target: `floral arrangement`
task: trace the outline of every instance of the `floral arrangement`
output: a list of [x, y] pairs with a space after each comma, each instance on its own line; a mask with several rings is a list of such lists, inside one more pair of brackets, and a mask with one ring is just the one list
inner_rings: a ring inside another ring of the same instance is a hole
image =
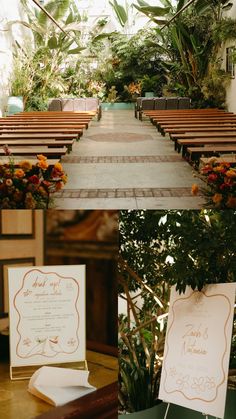
[[9, 163], [0, 163], [0, 209], [43, 209], [48, 208], [52, 200], [52, 194], [62, 188], [67, 181], [67, 177], [63, 170], [61, 163], [57, 163], [53, 165], [49, 164], [46, 157], [42, 155], [37, 155], [37, 162], [34, 164], [27, 160], [15, 163], [13, 158], [9, 150], [6, 145], [5, 152], [9, 157]]
[[[208, 197], [207, 207], [214, 207], [222, 209], [231, 208], [236, 208], [236, 168], [229, 163], [225, 162], [218, 163], [216, 158], [212, 157], [204, 167], [200, 171], [198, 177], [202, 180], [207, 184], [206, 188], [202, 189], [203, 193]], [[199, 188], [197, 184], [193, 184], [192, 187], [192, 194], [197, 195], [199, 191]]]

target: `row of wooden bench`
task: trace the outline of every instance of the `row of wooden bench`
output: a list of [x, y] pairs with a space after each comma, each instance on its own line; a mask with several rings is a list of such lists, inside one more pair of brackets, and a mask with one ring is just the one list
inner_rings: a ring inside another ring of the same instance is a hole
[[190, 110], [160, 111], [145, 111], [145, 115], [149, 117], [152, 122], [163, 135], [168, 134], [175, 144], [175, 149], [179, 152], [182, 150], [183, 157], [187, 157], [194, 161], [199, 162], [201, 156], [208, 156], [232, 153], [236, 153], [236, 114], [217, 109], [188, 109]]
[[96, 114], [96, 112], [92, 112], [50, 111], [44, 111], [42, 112], [22, 112], [8, 117], [0, 118], [0, 156], [5, 156], [4, 145], [8, 146], [14, 156], [30, 156], [34, 157], [39, 154], [43, 154], [49, 158], [59, 159], [68, 152], [71, 151], [74, 141], [79, 139], [83, 135], [83, 130], [88, 128], [89, 123]]

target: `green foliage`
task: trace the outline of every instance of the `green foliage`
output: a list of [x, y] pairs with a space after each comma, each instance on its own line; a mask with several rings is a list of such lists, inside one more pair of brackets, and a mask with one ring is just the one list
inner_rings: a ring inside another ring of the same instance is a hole
[[[14, 68], [11, 83], [11, 89], [14, 94], [18, 93], [23, 96], [26, 109], [36, 109], [41, 110], [46, 108], [48, 98], [62, 95], [67, 92], [67, 87], [63, 73], [63, 69], [69, 61], [69, 55], [78, 56], [84, 48], [81, 46], [79, 25], [81, 21], [81, 17], [77, 9], [73, 0], [48, 1], [44, 6], [47, 11], [57, 20], [63, 28], [64, 32], [59, 29], [48, 17], [45, 13], [37, 8], [29, 8], [26, 0], [22, 0], [22, 4], [27, 12], [28, 22], [19, 22], [31, 29], [33, 38], [32, 45], [16, 45], [14, 56]], [[10, 28], [16, 22], [10, 22], [9, 27]]]
[[[187, 285], [201, 290], [205, 284], [225, 282], [232, 282], [236, 280], [236, 245], [234, 239], [236, 232], [236, 212], [232, 210], [224, 211], [203, 210], [201, 211], [141, 211], [121, 212], [120, 221], [120, 241], [122, 257], [126, 260], [129, 266], [154, 289], [164, 284], [175, 285], [180, 292], [184, 292]], [[129, 288], [134, 290], [138, 288], [137, 283], [129, 277]]]
[[129, 18], [128, 13], [128, 7], [126, 3], [126, 8], [124, 7], [115, 0], [110, 0], [109, 3], [112, 7], [119, 22], [123, 29], [128, 22]]
[[[169, 92], [175, 94], [181, 94], [183, 91], [182, 85], [185, 87], [185, 94], [191, 96], [194, 107], [206, 107], [213, 106], [224, 107], [225, 100], [227, 76], [217, 63], [218, 53], [222, 43], [228, 40], [236, 39], [236, 29], [235, 20], [223, 17], [223, 12], [230, 9], [232, 3], [228, 1], [213, 0], [206, 2], [207, 1], [198, 0], [188, 7], [181, 13], [166, 27], [161, 32], [160, 42], [165, 50], [163, 57], [169, 70], [168, 76], [169, 80], [168, 84]], [[179, 0], [176, 7], [170, 7], [167, 1], [161, 2], [170, 9], [166, 13], [167, 18], [171, 18], [187, 4], [187, 0]], [[152, 7], [145, 2], [143, 13], [147, 15], [149, 12], [153, 21], [157, 17], [157, 24], [158, 24], [159, 12], [154, 13]], [[178, 86], [181, 86], [179, 93]]]
[[115, 86], [111, 86], [111, 89], [110, 87], [109, 92], [107, 97], [107, 101], [110, 103], [114, 103], [118, 100], [117, 93], [118, 93]]
[[119, 370], [121, 377], [121, 386], [119, 390], [119, 399], [121, 406], [130, 412], [135, 412], [149, 408], [158, 403], [157, 397], [159, 385], [160, 373], [155, 371], [155, 351], [152, 354], [150, 365], [145, 364], [145, 353], [136, 348], [135, 350], [137, 363], [134, 361], [131, 351], [126, 358], [122, 356], [119, 357]]
[[107, 88], [107, 93], [111, 86], [115, 85], [121, 101], [131, 100], [124, 86], [127, 86], [131, 83], [146, 77], [146, 79], [152, 79], [152, 85], [154, 85], [156, 93], [161, 95], [162, 86], [166, 83], [165, 70], [158, 45], [156, 31], [150, 29], [148, 30], [141, 30], [135, 35], [129, 38], [123, 34], [111, 34], [109, 41], [110, 41], [110, 57], [100, 65], [97, 74], [98, 79], [102, 80], [106, 80]]

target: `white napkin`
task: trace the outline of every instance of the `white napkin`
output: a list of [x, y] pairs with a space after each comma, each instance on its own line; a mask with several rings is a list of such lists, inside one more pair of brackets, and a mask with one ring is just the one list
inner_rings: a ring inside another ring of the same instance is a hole
[[97, 389], [88, 383], [88, 379], [89, 371], [68, 369], [55, 367], [43, 366], [36, 371], [32, 376], [29, 382], [28, 391], [34, 395], [55, 406], [59, 406], [76, 399], [96, 390]]

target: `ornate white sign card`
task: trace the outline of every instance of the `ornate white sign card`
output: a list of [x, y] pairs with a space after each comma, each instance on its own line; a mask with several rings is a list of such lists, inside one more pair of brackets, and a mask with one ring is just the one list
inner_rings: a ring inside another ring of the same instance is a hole
[[86, 340], [85, 333], [85, 265], [72, 265], [70, 266], [49, 266], [39, 267], [9, 268], [8, 274], [9, 282], [9, 303], [10, 325], [10, 356], [11, 368], [16, 367], [76, 362], [85, 361]]
[[224, 417], [229, 359], [230, 354], [236, 283], [208, 285], [200, 292], [187, 288], [185, 294], [179, 294], [172, 286], [171, 293], [169, 314], [159, 395], [159, 398], [167, 402], [176, 404], [220, 418]]

